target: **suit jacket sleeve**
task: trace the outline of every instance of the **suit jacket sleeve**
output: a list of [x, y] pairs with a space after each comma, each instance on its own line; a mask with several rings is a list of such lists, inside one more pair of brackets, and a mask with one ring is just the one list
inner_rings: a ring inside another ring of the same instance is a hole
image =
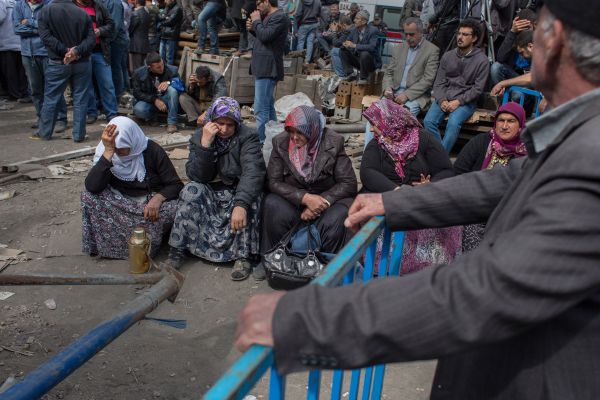
[[378, 35], [375, 28], [371, 29], [368, 25], [365, 29], [366, 29], [365, 36], [368, 35], [368, 41], [365, 43], [356, 43], [356, 51], [367, 51], [372, 53], [377, 50], [378, 40]]
[[263, 43], [268, 43], [276, 39], [283, 31], [287, 31], [288, 26], [284, 18], [288, 17], [282, 14], [277, 15], [272, 15], [269, 19], [266, 25], [261, 21], [255, 21], [253, 24], [253, 28], [255, 37]]
[[512, 160], [507, 168], [496, 168], [453, 177], [429, 184], [416, 187], [405, 185], [396, 191], [383, 194], [387, 225], [392, 231], [421, 229], [427, 227], [443, 227], [486, 222], [503, 195], [521, 170], [521, 166], [525, 158]]
[[[349, 286], [333, 289], [312, 285], [285, 294], [276, 308], [273, 323], [276, 362], [280, 372], [285, 373], [318, 366], [348, 369], [374, 364], [441, 357], [509, 339], [562, 314], [596, 293], [600, 284], [600, 270], [597, 266], [600, 249], [590, 238], [600, 235], [597, 217], [600, 194], [599, 185], [590, 179], [598, 173], [579, 172], [569, 166], [568, 171], [555, 173], [550, 182], [532, 188], [531, 199], [521, 212], [522, 218], [494, 239], [485, 238], [478, 248], [457, 258], [452, 265], [433, 267], [399, 278], [390, 278], [359, 286]], [[472, 186], [484, 174], [475, 173], [459, 176], [466, 186]], [[449, 179], [434, 186], [453, 180], [456, 192], [465, 190], [456, 179]]]
[[432, 45], [428, 55], [425, 70], [421, 78], [407, 89], [404, 93], [410, 101], [412, 101], [424, 95], [430, 91], [433, 85], [439, 66], [439, 49], [435, 46]]

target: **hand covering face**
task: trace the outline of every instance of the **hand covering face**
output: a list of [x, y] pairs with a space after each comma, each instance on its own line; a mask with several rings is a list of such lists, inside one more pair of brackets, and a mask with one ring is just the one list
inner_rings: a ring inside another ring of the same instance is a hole
[[300, 106], [293, 109], [286, 118], [285, 123], [285, 128], [288, 133], [292, 127], [307, 139], [306, 145], [299, 147], [290, 139], [288, 149], [290, 160], [299, 174], [307, 180], [307, 182], [311, 180], [314, 165], [325, 126], [326, 122], [325, 118], [322, 113], [309, 106]]
[[[117, 126], [115, 145], [117, 149], [130, 148], [130, 153], [126, 156], [120, 156], [115, 153], [110, 161], [112, 162], [111, 173], [117, 178], [124, 181], [132, 181], [136, 180], [140, 182], [144, 181], [146, 174], [143, 153], [147, 149], [148, 139], [143, 132], [137, 123], [127, 117], [119, 116], [112, 119], [108, 124]], [[95, 165], [102, 156], [105, 150], [104, 144], [100, 141], [96, 148], [96, 150], [93, 161]]]
[[[220, 118], [228, 118], [236, 123], [236, 130], [239, 129], [242, 122], [241, 115], [241, 109], [239, 104], [235, 99], [228, 97], [220, 97], [213, 102], [206, 113], [206, 122], [212, 122]], [[214, 142], [216, 149], [218, 155], [225, 153], [229, 147], [231, 141], [231, 137], [227, 138], [222, 138], [217, 135]]]
[[374, 138], [382, 149], [383, 149], [391, 156], [395, 163], [395, 170], [400, 178], [404, 178], [404, 173], [403, 169], [409, 159], [415, 156], [418, 150], [419, 142], [419, 133], [422, 126], [418, 121], [407, 109], [391, 100], [387, 99], [381, 99], [370, 106], [363, 114], [371, 124], [380, 130], [381, 134], [375, 134]]

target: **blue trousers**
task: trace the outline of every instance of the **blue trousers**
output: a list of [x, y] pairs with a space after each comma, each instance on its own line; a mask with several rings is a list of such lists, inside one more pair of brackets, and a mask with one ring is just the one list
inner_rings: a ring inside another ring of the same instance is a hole
[[129, 89], [128, 59], [129, 49], [129, 42], [117, 41], [113, 41], [111, 44], [111, 65], [112, 77], [114, 85], [114, 92], [117, 97], [121, 96], [123, 92]]
[[274, 98], [273, 96], [277, 81], [271, 78], [255, 79], [254, 113], [256, 117], [257, 127], [260, 142], [263, 143], [266, 137], [265, 132], [265, 126], [269, 120], [276, 120], [276, 115], [274, 105]]
[[176, 49], [176, 45], [177, 41], [176, 40], [162, 39], [160, 41], [160, 54], [165, 63], [169, 65], [174, 65], [174, 58]]
[[89, 97], [88, 98], [89, 83], [92, 79], [92, 70], [90, 60], [83, 60], [72, 64], [64, 65], [59, 61], [49, 60], [46, 70], [46, 76], [44, 94], [44, 101], [41, 111], [41, 115], [39, 136], [44, 139], [50, 140], [54, 129], [58, 111], [58, 105], [69, 82], [71, 83], [73, 102], [73, 129], [72, 133], [74, 141], [83, 141], [86, 134], [86, 107]]
[[[179, 106], [179, 92], [170, 86], [165, 93], [160, 98], [168, 107], [167, 124], [174, 125], [177, 123], [177, 119]], [[134, 115], [147, 121], [152, 120], [159, 111], [154, 105], [143, 101], [138, 101], [133, 108]]]
[[[113, 83], [113, 76], [111, 67], [104, 58], [101, 52], [93, 52], [91, 58], [92, 74], [98, 89], [98, 95], [106, 116], [109, 121], [116, 116], [118, 111], [117, 106], [117, 101], [115, 93], [115, 87]], [[94, 88], [93, 80], [89, 80], [89, 85], [87, 107], [87, 116], [98, 116], [98, 111], [96, 95]]]
[[214, 2], [207, 2], [197, 18], [197, 25], [199, 33], [198, 44], [198, 49], [204, 49], [207, 32], [209, 33], [210, 39], [211, 54], [219, 54], [218, 45], [218, 29], [222, 21], [219, 15], [224, 7], [222, 4]]
[[306, 24], [299, 26], [298, 31], [298, 39], [297, 46], [296, 50], [299, 51], [303, 50], [306, 43], [305, 65], [311, 62], [312, 57], [316, 35], [319, 26], [318, 22], [313, 24]]
[[[22, 61], [29, 83], [33, 102], [38, 120], [40, 117], [44, 99], [44, 91], [46, 71], [48, 63], [48, 57], [44, 56], [22, 56]], [[57, 121], [67, 121], [67, 106], [63, 95], [61, 95], [57, 105]]]
[[472, 115], [476, 108], [476, 102], [466, 104], [458, 107], [456, 110], [449, 114], [443, 140], [440, 135], [439, 126], [447, 114], [441, 109], [437, 101], [433, 101], [429, 110], [424, 120], [424, 127], [431, 133], [440, 140], [445, 149], [449, 154], [457, 139], [463, 122], [469, 118]]

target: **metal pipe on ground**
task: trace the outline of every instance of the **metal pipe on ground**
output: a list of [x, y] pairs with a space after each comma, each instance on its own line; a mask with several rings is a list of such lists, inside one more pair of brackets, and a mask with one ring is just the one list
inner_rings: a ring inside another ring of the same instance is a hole
[[183, 283], [183, 275], [175, 271], [170, 271], [168, 275], [164, 276], [156, 285], [126, 305], [124, 310], [113, 317], [101, 323], [55, 356], [25, 376], [23, 380], [15, 384], [2, 394], [2, 400], [23, 400], [38, 399], [59, 383], [120, 335], [154, 309], [165, 299], [174, 300]]
[[160, 281], [165, 275], [161, 273], [153, 273], [137, 275], [96, 274], [85, 275], [54, 273], [32, 273], [28, 274], [0, 274], [0, 286], [9, 285], [117, 285], [154, 284]]

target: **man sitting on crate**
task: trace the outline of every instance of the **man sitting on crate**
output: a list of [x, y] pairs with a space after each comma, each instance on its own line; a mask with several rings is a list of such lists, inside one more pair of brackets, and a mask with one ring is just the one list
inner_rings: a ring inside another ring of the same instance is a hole
[[[431, 105], [424, 120], [424, 127], [439, 139], [449, 154], [458, 137], [463, 122], [470, 118], [476, 108], [478, 98], [482, 94], [489, 75], [489, 60], [483, 51], [475, 46], [480, 35], [479, 21], [472, 19], [460, 21], [457, 37], [457, 48], [446, 52], [442, 57], [433, 88], [433, 96], [435, 100]], [[447, 115], [448, 119], [445, 131], [443, 141], [438, 127]]]
[[158, 53], [150, 53], [146, 58], [146, 66], [140, 67], [134, 72], [132, 80], [133, 90], [133, 95], [136, 101], [133, 110], [135, 116], [145, 121], [149, 121], [153, 119], [158, 111], [168, 114], [167, 119], [167, 133], [173, 133], [177, 131], [177, 118], [179, 106], [179, 92], [170, 84], [174, 80], [179, 79], [177, 68], [171, 65], [166, 65], [161, 57]]
[[199, 115], [206, 111], [214, 99], [221, 97], [226, 97], [228, 94], [227, 87], [223, 75], [212, 69], [206, 66], [197, 66], [195, 73], [190, 75], [188, 79], [188, 83], [187, 92], [180, 95], [179, 100], [180, 105], [187, 115], [188, 125], [195, 127]]
[[371, 73], [382, 66], [381, 59], [379, 52], [378, 39], [379, 31], [376, 27], [367, 25], [370, 15], [367, 10], [361, 10], [356, 15], [354, 21], [355, 25], [350, 32], [340, 51], [341, 58], [345, 72], [344, 78], [351, 81], [355, 76], [353, 70], [356, 67], [359, 71], [359, 77], [358, 84], [367, 84], [370, 72]]
[[383, 84], [384, 96], [407, 108], [415, 117], [422, 111], [430, 101], [431, 91], [439, 65], [439, 49], [423, 37], [423, 22], [418, 18], [412, 17], [405, 20], [404, 29], [406, 41], [394, 48], [391, 60], [384, 70]]

